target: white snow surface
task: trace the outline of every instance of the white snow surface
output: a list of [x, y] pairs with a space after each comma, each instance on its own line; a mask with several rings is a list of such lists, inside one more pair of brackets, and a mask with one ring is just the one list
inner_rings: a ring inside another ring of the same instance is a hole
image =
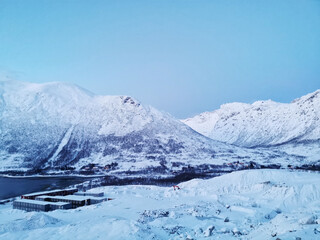
[[315, 172], [291, 172], [287, 170], [248, 170], [235, 172], [211, 179], [205, 180], [196, 179], [179, 184], [181, 190], [174, 191], [172, 187], [142, 186], [116, 186], [100, 187], [89, 191], [96, 192], [104, 192], [107, 197], [115, 198], [114, 200], [71, 210], [58, 210], [51, 212], [26, 212], [19, 210], [13, 210], [11, 202], [0, 206], [0, 239], [12, 240], [21, 239], [48, 239], [52, 240], [73, 239], [195, 239], [244, 239], [265, 240], [278, 238], [284, 240], [294, 239], [312, 240], [319, 239], [320, 233], [320, 174]]
[[212, 139], [244, 147], [269, 146], [277, 145], [290, 142], [316, 141], [320, 139], [320, 89], [314, 92], [297, 99], [290, 103], [278, 103], [270, 100], [264, 101], [257, 101], [252, 104], [240, 103], [231, 103], [222, 105], [219, 109], [212, 112], [205, 112], [191, 118], [186, 119], [181, 121], [200, 133]]

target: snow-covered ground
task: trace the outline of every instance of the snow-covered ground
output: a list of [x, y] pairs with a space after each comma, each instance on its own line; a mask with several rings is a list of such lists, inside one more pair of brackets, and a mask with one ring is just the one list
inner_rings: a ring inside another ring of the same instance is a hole
[[113, 186], [96, 188], [91, 190], [96, 192], [103, 191], [107, 197], [115, 198], [113, 200], [72, 210], [58, 210], [46, 213], [38, 212], [26, 212], [18, 210], [12, 210], [12, 204], [0, 205], [0, 239], [55, 239], [59, 240], [64, 239], [261, 239], [265, 240], [270, 239], [320, 239], [320, 174], [315, 172], [291, 172], [287, 170], [250, 170], [230, 173], [219, 177], [207, 180], [196, 179], [180, 184], [181, 190], [174, 191], [173, 188], [152, 186]]

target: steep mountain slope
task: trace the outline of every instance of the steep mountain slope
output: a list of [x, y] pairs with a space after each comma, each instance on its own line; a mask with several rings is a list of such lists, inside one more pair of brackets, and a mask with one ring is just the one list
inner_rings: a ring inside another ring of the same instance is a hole
[[209, 139], [199, 134], [184, 124], [168, 115], [148, 106], [144, 106], [131, 97], [123, 96], [97, 96], [71, 84], [57, 83], [38, 84], [13, 81], [0, 81], [0, 171], [41, 169], [52, 170], [73, 168], [77, 171], [85, 169], [92, 170], [93, 165], [98, 170], [118, 172], [129, 171], [133, 172], [142, 171], [148, 172], [161, 171], [177, 171], [189, 165], [216, 164], [222, 164], [239, 159], [254, 160], [265, 159], [269, 153], [255, 153]]
[[223, 105], [218, 110], [211, 112], [206, 112], [189, 119], [181, 120], [186, 124], [200, 133], [213, 139], [232, 144], [244, 147], [273, 146], [286, 143], [301, 143], [318, 141], [320, 138], [320, 89], [314, 92], [295, 100], [288, 104], [274, 102], [270, 100], [266, 101], [257, 101], [252, 104], [238, 103], [231, 103]]

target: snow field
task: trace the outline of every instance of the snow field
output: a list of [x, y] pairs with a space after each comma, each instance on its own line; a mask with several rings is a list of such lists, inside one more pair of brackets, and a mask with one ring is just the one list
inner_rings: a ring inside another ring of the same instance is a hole
[[112, 186], [96, 188], [90, 191], [104, 191], [106, 196], [115, 199], [97, 205], [93, 205], [71, 210], [59, 210], [47, 213], [27, 212], [12, 209], [11, 204], [0, 205], [0, 239], [52, 239], [56, 240], [67, 239], [207, 239], [294, 239], [320, 239], [320, 177], [319, 173], [291, 172], [283, 170], [252, 170], [236, 172], [207, 180], [196, 179], [179, 184], [181, 190], [174, 191], [172, 187], [142, 186]]

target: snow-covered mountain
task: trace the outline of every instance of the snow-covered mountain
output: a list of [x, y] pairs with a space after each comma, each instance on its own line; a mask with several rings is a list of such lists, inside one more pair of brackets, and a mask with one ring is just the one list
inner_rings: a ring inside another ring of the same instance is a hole
[[220, 109], [212, 112], [206, 112], [189, 119], [181, 120], [186, 124], [203, 135], [213, 139], [243, 147], [272, 146], [288, 143], [293, 144], [311, 142], [318, 142], [320, 138], [320, 89], [314, 92], [297, 99], [290, 103], [278, 103], [270, 100], [264, 101], [257, 101], [252, 104], [240, 103], [231, 103], [222, 105]]
[[151, 172], [156, 169], [163, 171], [180, 169], [189, 165], [214, 164], [222, 164], [238, 158], [244, 158], [250, 161], [252, 156], [256, 159], [263, 159], [262, 154], [254, 154], [242, 149], [212, 140], [199, 134], [178, 120], [149, 106], [144, 106], [134, 99], [127, 96], [98, 96], [91, 93], [74, 85], [63, 83], [53, 83], [39, 84], [5, 80], [0, 82], [0, 170], [61, 169], [72, 168], [76, 170], [97, 168], [104, 171], [136, 171], [147, 170]]

